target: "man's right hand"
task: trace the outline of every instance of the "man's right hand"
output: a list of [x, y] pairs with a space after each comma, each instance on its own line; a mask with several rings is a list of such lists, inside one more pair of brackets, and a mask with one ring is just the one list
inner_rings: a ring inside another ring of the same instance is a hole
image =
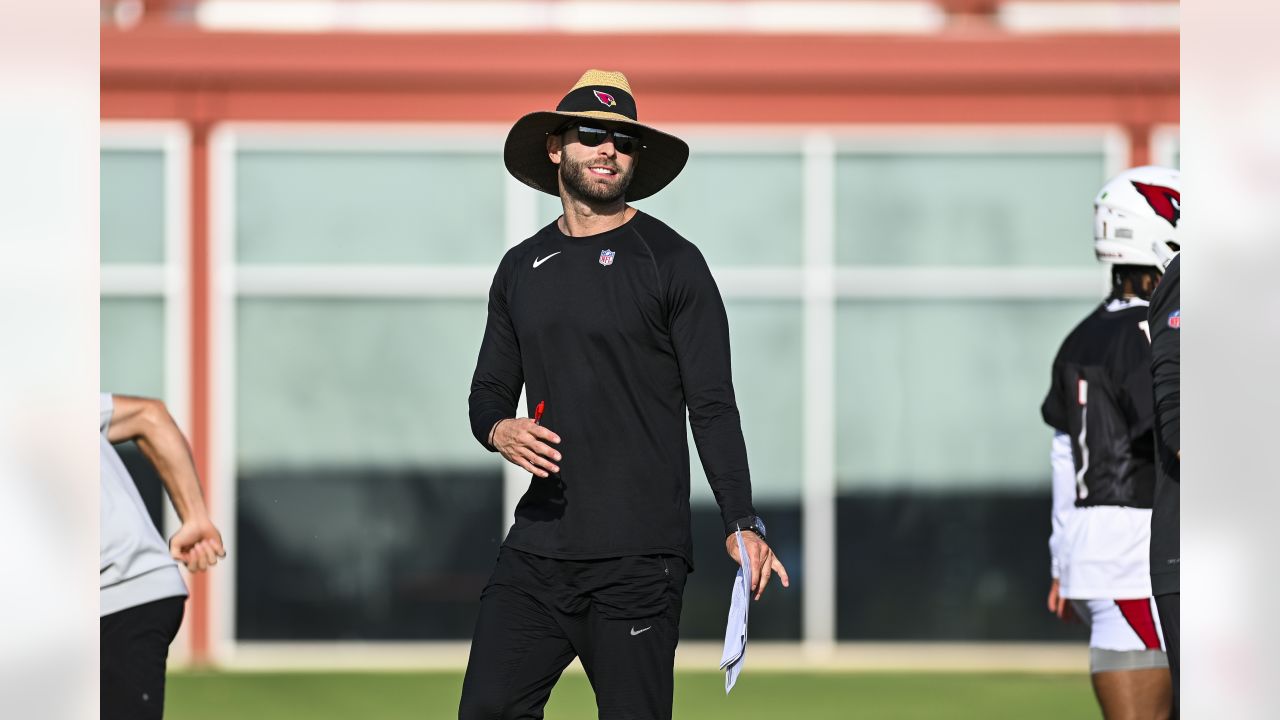
[[542, 478], [547, 478], [550, 474], [560, 472], [557, 464], [561, 459], [561, 454], [549, 444], [558, 444], [561, 440], [557, 434], [527, 418], [514, 418], [500, 421], [493, 430], [493, 444], [506, 460]]
[[202, 572], [217, 564], [218, 560], [226, 556], [220, 531], [206, 518], [196, 518], [185, 520], [170, 541], [170, 549], [172, 557], [185, 565], [191, 573]]

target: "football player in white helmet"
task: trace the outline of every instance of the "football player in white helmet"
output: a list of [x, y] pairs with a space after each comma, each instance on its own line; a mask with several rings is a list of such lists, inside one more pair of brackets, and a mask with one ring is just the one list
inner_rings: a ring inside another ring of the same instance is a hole
[[1180, 216], [1180, 175], [1179, 170], [1156, 166], [1141, 166], [1124, 171], [1106, 183], [1095, 198], [1095, 252], [1099, 261], [1117, 265], [1130, 265], [1156, 267], [1162, 271], [1180, 250], [1178, 227]]
[[1056, 430], [1050, 455], [1053, 471], [1053, 512], [1050, 544], [1053, 579], [1048, 599], [1049, 610], [1064, 620], [1076, 614], [1090, 626], [1090, 670], [1095, 693], [1107, 720], [1170, 717], [1172, 685], [1151, 584], [1149, 555], [1155, 475], [1154, 426], [1148, 303], [1165, 267], [1180, 249], [1177, 232], [1180, 206], [1180, 184], [1177, 170], [1149, 166], [1129, 169], [1107, 182], [1095, 198], [1095, 251], [1098, 260], [1111, 265], [1112, 293], [1066, 337], [1054, 361], [1050, 389], [1042, 407], [1043, 419]]

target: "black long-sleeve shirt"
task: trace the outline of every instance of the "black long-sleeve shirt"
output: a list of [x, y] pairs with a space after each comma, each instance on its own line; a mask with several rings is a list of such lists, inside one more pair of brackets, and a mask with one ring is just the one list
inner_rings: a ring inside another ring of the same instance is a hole
[[567, 237], [554, 222], [509, 251], [501, 261], [490, 292], [488, 319], [469, 398], [472, 432], [485, 448], [494, 423], [515, 416], [522, 384], [527, 389], [528, 414], [541, 401], [546, 401], [541, 423], [561, 437], [559, 473], [545, 479], [535, 477], [517, 506], [506, 546], [553, 558], [582, 559], [663, 553], [680, 555], [692, 566], [686, 407], [698, 451], [727, 528], [736, 520], [754, 514], [746, 453], [732, 382], [727, 318], [719, 291], [699, 250], [659, 220], [641, 212], [616, 229], [586, 237]]
[[1149, 310], [1149, 321], [1152, 343], [1152, 364], [1157, 470], [1152, 522], [1150, 567], [1152, 575], [1153, 595], [1179, 592], [1180, 546], [1179, 532], [1180, 504], [1180, 463], [1177, 456], [1180, 447], [1180, 253], [1168, 266], [1152, 298]]

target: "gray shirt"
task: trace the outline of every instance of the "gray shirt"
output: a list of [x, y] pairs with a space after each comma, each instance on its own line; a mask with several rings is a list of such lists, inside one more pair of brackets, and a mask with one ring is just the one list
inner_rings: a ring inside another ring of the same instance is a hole
[[151, 520], [138, 490], [117, 452], [107, 438], [114, 406], [112, 395], [100, 394], [100, 617], [163, 598], [186, 596], [187, 591], [176, 562], [169, 554], [167, 544]]

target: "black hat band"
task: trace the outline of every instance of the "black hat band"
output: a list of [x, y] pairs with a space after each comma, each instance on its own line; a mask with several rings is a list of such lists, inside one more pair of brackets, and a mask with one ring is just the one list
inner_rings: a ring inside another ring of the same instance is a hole
[[617, 113], [633, 120], [637, 120], [635, 101], [629, 93], [616, 87], [602, 86], [586, 86], [574, 90], [565, 96], [556, 108], [556, 112], [581, 112], [600, 111]]

